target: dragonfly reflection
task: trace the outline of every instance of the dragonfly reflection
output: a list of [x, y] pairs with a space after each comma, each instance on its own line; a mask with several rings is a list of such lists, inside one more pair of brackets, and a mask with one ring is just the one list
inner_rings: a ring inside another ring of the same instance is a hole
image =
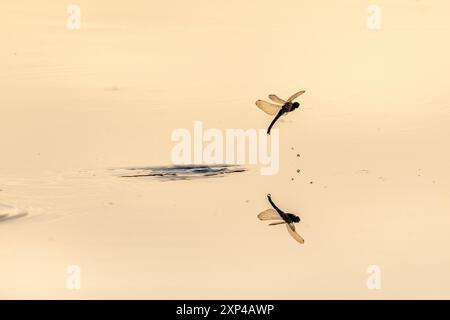
[[304, 243], [304, 239], [295, 231], [295, 227], [294, 223], [300, 223], [300, 218], [296, 215], [290, 213], [286, 213], [279, 209], [272, 200], [270, 194], [268, 194], [267, 197], [270, 203], [274, 209], [268, 209], [258, 214], [258, 218], [261, 220], [280, 220], [282, 221], [273, 222], [268, 225], [272, 225], [270, 226], [277, 225], [286, 224], [286, 227], [290, 235], [297, 241], [302, 244]]

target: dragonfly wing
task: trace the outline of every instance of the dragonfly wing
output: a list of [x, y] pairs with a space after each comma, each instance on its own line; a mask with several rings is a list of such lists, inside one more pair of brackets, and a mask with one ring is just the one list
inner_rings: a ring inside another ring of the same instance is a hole
[[305, 90], [301, 90], [303, 91], [300, 91], [294, 94], [290, 97], [289, 97], [287, 101], [290, 102], [291, 102], [299, 96], [303, 94], [304, 92], [305, 94]]
[[278, 213], [273, 209], [268, 209], [258, 214], [258, 218], [261, 220], [282, 220], [282, 219]]
[[271, 226], [283, 224], [287, 223], [284, 221], [280, 221], [282, 222], [275, 222], [268, 224]]
[[294, 224], [290, 223], [291, 224], [287, 224], [286, 226], [289, 233], [296, 241], [302, 244], [304, 243], [304, 239], [295, 231], [295, 227]]
[[285, 101], [277, 96], [278, 95], [272, 94], [271, 93], [268, 97], [270, 98], [268, 99], [272, 99], [271, 100], [280, 104], [284, 104], [287, 102]]
[[274, 104], [261, 100], [257, 100], [256, 103], [257, 107], [259, 108], [266, 113], [270, 115], [276, 115], [279, 111], [281, 107], [281, 106]]

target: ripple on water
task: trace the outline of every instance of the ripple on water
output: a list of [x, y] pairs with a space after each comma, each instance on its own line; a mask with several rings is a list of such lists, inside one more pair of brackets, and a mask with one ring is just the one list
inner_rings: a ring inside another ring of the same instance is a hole
[[247, 169], [243, 167], [234, 165], [176, 165], [172, 166], [137, 167], [117, 168], [113, 170], [117, 176], [127, 178], [150, 177], [163, 181], [186, 180], [202, 179], [206, 178], [221, 177], [231, 174], [243, 172], [247, 171]]
[[0, 223], [8, 221], [11, 221], [22, 218], [28, 215], [28, 211], [19, 208], [0, 203]]

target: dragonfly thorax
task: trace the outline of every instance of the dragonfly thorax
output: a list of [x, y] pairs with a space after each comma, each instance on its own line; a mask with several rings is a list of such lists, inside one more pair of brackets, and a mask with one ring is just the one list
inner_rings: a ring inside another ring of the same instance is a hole
[[291, 103], [290, 102], [286, 103], [283, 107], [283, 110], [284, 108], [286, 112], [290, 112], [298, 108], [301, 105], [297, 102], [295, 102]]
[[293, 214], [289, 213], [287, 213], [287, 214], [289, 218], [290, 221], [291, 219], [291, 222], [296, 223], [300, 222], [300, 218], [297, 216]]

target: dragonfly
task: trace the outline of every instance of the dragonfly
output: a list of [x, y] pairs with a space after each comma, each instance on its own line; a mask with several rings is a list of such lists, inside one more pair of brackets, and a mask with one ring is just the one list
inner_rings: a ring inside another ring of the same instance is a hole
[[269, 201], [273, 208], [264, 211], [258, 214], [258, 218], [263, 221], [268, 220], [282, 220], [280, 221], [273, 222], [269, 224], [271, 226], [285, 224], [289, 234], [298, 242], [302, 244], [304, 243], [304, 239], [296, 232], [294, 223], [299, 223], [300, 219], [297, 215], [290, 213], [286, 213], [279, 209], [272, 200], [270, 194], [268, 194], [267, 197]]
[[267, 131], [269, 135], [272, 128], [275, 123], [281, 116], [293, 111], [301, 105], [297, 102], [293, 102], [296, 98], [305, 93], [305, 90], [300, 90], [302, 91], [297, 92], [291, 96], [285, 101], [274, 94], [271, 94], [267, 97], [275, 103], [268, 102], [263, 100], [257, 100], [255, 104], [259, 108], [266, 113], [270, 115], [275, 115], [275, 117], [272, 121]]

